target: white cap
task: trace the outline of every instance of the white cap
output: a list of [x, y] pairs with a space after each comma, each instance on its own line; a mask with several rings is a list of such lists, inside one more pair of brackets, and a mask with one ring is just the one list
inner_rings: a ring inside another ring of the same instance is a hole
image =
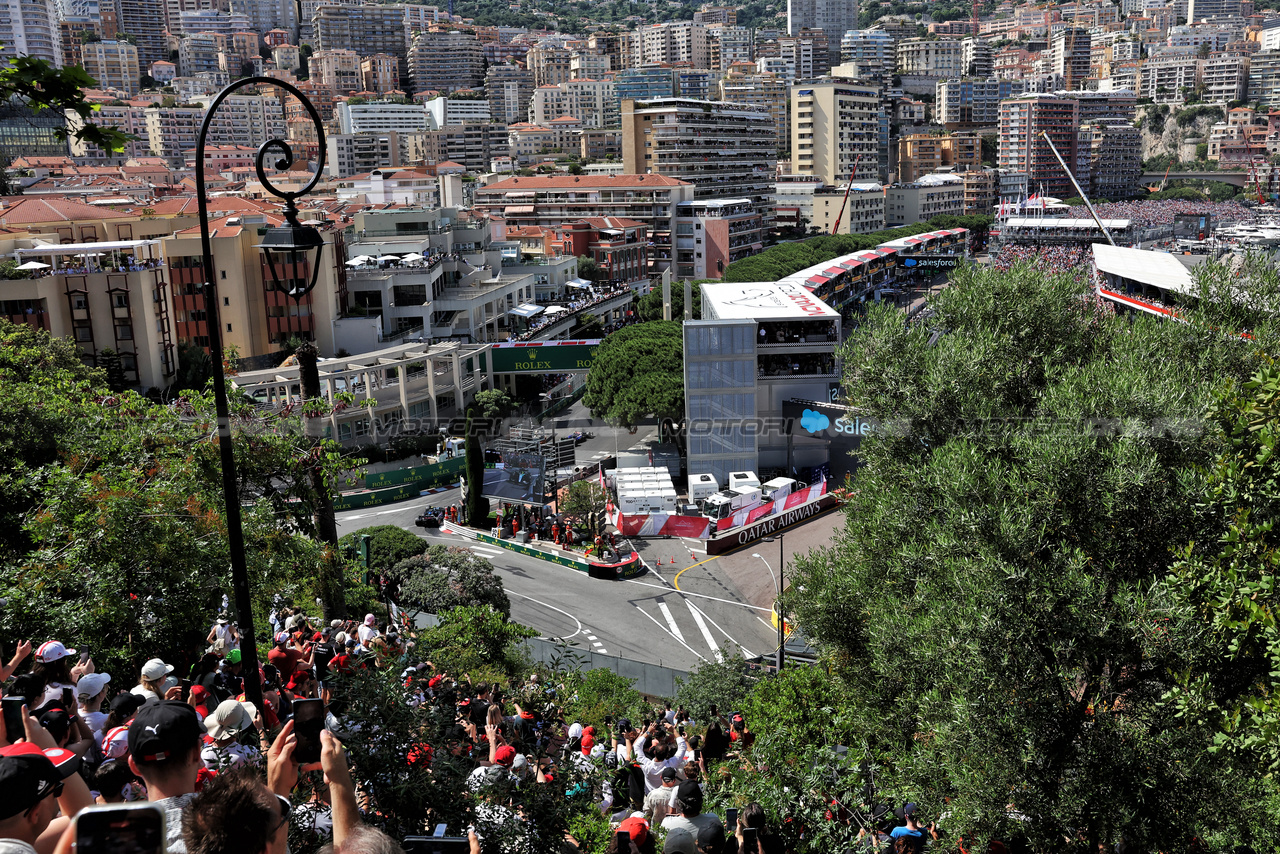
[[76, 650], [67, 648], [61, 641], [52, 640], [46, 642], [39, 647], [36, 653], [36, 660], [43, 663], [49, 663], [60, 660], [75, 654]]
[[146, 662], [143, 666], [141, 672], [142, 677], [150, 681], [156, 681], [173, 672], [174, 667], [165, 663], [161, 659], [155, 658]]
[[232, 699], [228, 699], [219, 704], [203, 721], [205, 729], [214, 740], [218, 740], [235, 735], [253, 726], [255, 710], [252, 704]]
[[569, 727], [568, 734], [568, 738], [573, 739], [580, 738], [583, 734], [584, 729], [581, 723], [575, 722]]
[[88, 699], [96, 696], [104, 689], [111, 679], [110, 674], [96, 672], [82, 676], [76, 685], [76, 693], [77, 697]]

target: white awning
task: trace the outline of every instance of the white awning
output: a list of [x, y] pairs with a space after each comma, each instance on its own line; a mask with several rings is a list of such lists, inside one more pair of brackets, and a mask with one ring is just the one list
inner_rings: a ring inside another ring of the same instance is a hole
[[1194, 294], [1198, 291], [1190, 271], [1173, 254], [1094, 243], [1092, 247], [1094, 261], [1099, 272], [1146, 285], [1183, 294]]
[[122, 251], [135, 250], [140, 247], [158, 245], [159, 241], [155, 240], [137, 240], [133, 241], [102, 242], [55, 245], [51, 244], [34, 247], [15, 249], [17, 255], [74, 255], [89, 252]]
[[577, 288], [587, 288], [591, 287], [591, 283], [581, 278], [576, 278], [566, 282], [566, 286]]
[[542, 312], [543, 308], [540, 306], [528, 304], [522, 304], [513, 309], [509, 310], [508, 314], [526, 318], [531, 318]]

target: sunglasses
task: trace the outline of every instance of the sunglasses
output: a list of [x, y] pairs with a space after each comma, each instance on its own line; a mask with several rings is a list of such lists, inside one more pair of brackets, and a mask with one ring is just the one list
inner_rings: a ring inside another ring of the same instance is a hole
[[62, 796], [64, 789], [64, 783], [59, 782], [43, 797], [35, 804], [23, 812], [24, 816], [28, 815], [44, 801], [45, 797], [52, 796], [55, 800]]
[[275, 795], [279, 802], [280, 814], [280, 820], [270, 831], [269, 836], [273, 836], [283, 827], [287, 825], [291, 817], [292, 809], [290, 801], [286, 798], [279, 795]]

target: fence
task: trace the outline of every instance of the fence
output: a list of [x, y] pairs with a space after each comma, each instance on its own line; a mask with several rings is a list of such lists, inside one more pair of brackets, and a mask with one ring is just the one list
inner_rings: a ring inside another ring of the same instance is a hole
[[[669, 698], [674, 696], [677, 688], [676, 680], [686, 680], [689, 672], [602, 654], [572, 646], [563, 642], [533, 638], [522, 642], [532, 661], [545, 664], [556, 662], [583, 670], [606, 669], [624, 678], [632, 680], [636, 690], [646, 695]], [[417, 616], [418, 626], [439, 626], [439, 618], [432, 614], [422, 613]]]
[[371, 473], [366, 476], [365, 485], [367, 489], [378, 489], [403, 484], [416, 485], [418, 490], [455, 483], [465, 468], [465, 457], [458, 456], [432, 464], [390, 471]]

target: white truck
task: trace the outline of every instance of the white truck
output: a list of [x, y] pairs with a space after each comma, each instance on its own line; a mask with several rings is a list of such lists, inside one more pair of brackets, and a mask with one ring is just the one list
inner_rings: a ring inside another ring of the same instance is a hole
[[714, 520], [728, 518], [738, 511], [759, 506], [762, 502], [761, 489], [757, 486], [752, 487], [731, 487], [710, 496], [703, 500], [700, 505], [703, 515]]
[[808, 486], [790, 478], [782, 477], [777, 477], [763, 484], [761, 489], [764, 502], [771, 502], [783, 499], [796, 492]]
[[739, 471], [735, 472], [729, 472], [728, 477], [727, 488], [731, 489], [738, 488], [760, 487], [761, 483], [756, 473], [748, 471]]
[[720, 489], [714, 475], [705, 474], [690, 474], [688, 481], [688, 496], [691, 503], [697, 504], [706, 498], [716, 493]]

